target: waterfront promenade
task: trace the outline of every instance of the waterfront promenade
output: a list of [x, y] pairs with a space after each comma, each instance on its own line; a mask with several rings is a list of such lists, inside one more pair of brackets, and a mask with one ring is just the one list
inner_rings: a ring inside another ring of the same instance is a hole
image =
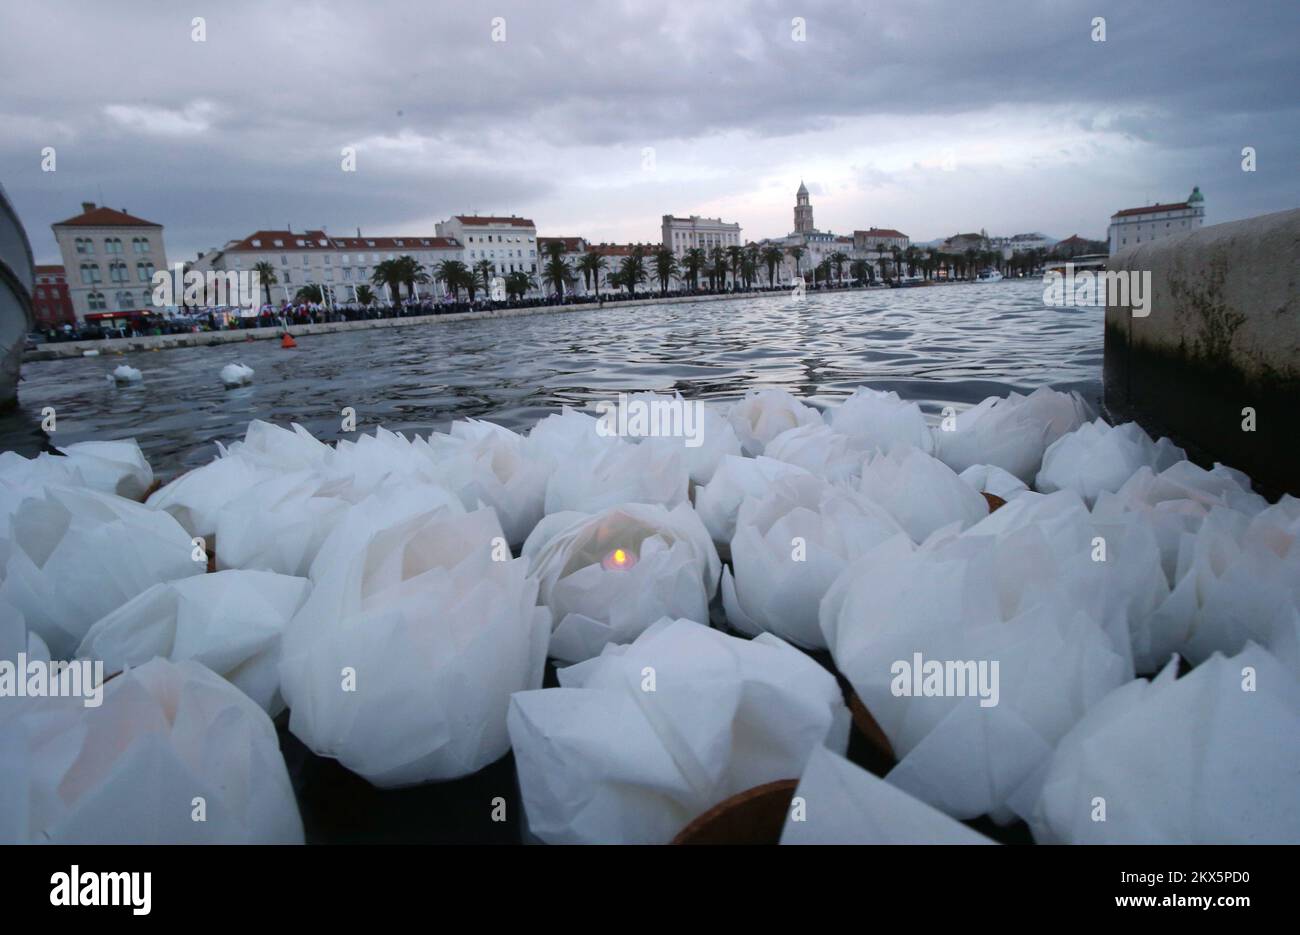
[[[87, 350], [108, 354], [202, 346], [213, 346], [250, 341], [278, 339], [286, 332], [296, 337], [312, 335], [383, 328], [399, 328], [425, 324], [439, 324], [483, 319], [504, 318], [672, 303], [733, 300], [787, 294], [773, 291], [747, 291], [731, 293], [690, 296], [650, 296], [604, 302], [600, 304], [585, 303], [498, 309], [469, 312], [302, 324], [269, 327], [48, 343], [26, 352], [22, 361], [29, 362], [82, 357]], [[887, 288], [883, 286], [856, 287], [853, 292], [865, 288]]]

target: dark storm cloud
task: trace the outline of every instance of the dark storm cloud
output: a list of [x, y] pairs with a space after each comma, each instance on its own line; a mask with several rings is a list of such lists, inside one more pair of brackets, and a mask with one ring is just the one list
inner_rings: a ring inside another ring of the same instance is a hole
[[[7, 36], [1, 104], [0, 175], [32, 230], [39, 255], [51, 257], [48, 223], [75, 212], [81, 200], [102, 200], [167, 223], [169, 244], [178, 256], [267, 225], [393, 228], [468, 209], [521, 211], [581, 197], [580, 182], [611, 170], [616, 148], [687, 143], [704, 151], [730, 133], [746, 135], [751, 166], [769, 144], [880, 116], [919, 128], [999, 106], [1032, 114], [1041, 108], [1076, 108], [1080, 134], [1118, 133], [1168, 154], [1169, 178], [1141, 181], [1171, 195], [1182, 195], [1188, 172], [1204, 165], [1201, 185], [1215, 184], [1226, 216], [1295, 205], [1295, 166], [1298, 116], [1293, 75], [1300, 6], [1294, 3], [971, 2], [894, 4], [760, 0], [751, 3], [513, 2], [495, 3], [353, 3], [60, 3], [9, 5], [0, 14], [0, 34]], [[1243, 180], [1231, 154], [1253, 144], [1272, 173]], [[339, 171], [340, 148], [359, 144], [357, 174]], [[39, 150], [48, 144], [58, 150], [59, 172], [39, 172]], [[661, 213], [662, 193], [649, 186], [643, 208], [648, 218]], [[191, 42], [191, 16], [206, 17], [207, 41]], [[1106, 43], [1091, 42], [1092, 18], [1106, 17]], [[506, 42], [491, 42], [492, 16], [505, 19]], [[881, 169], [858, 168], [871, 185], [888, 184]], [[793, 17], [803, 18], [807, 41], [792, 40]]]

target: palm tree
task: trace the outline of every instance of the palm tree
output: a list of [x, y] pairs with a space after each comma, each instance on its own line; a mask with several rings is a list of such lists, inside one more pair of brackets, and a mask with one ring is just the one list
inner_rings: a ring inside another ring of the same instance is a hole
[[715, 246], [709, 253], [711, 264], [710, 276], [714, 284], [712, 288], [719, 288], [726, 290], [726, 280], [729, 264], [727, 255], [721, 246]]
[[355, 287], [355, 299], [358, 303], [368, 307], [374, 301], [375, 297], [373, 290], [369, 285], [362, 284]]
[[278, 284], [278, 280], [275, 269], [270, 262], [264, 261], [259, 261], [254, 266], [253, 271], [258, 275], [260, 284], [265, 291], [266, 305], [270, 305], [272, 301], [270, 289], [272, 285]]
[[690, 281], [693, 289], [698, 290], [700, 272], [706, 267], [707, 259], [704, 249], [696, 247], [687, 249], [683, 255], [682, 264], [683, 275]]
[[830, 258], [826, 257], [819, 263], [814, 272], [814, 284], [816, 284], [819, 276], [828, 282], [831, 277], [832, 264]]
[[795, 279], [801, 278], [800, 262], [805, 253], [804, 247], [794, 246], [788, 249], [788, 252], [795, 262]]
[[666, 294], [670, 280], [679, 273], [679, 266], [675, 255], [671, 248], [661, 247], [655, 253], [653, 259], [655, 274], [661, 285], [661, 295]]
[[903, 275], [902, 256], [902, 251], [896, 244], [888, 248], [891, 255], [895, 277], [897, 279], [901, 279]]
[[973, 278], [973, 274], [975, 270], [976, 258], [976, 250], [972, 247], [968, 247], [964, 252], [966, 263], [966, 269], [968, 278]]
[[745, 246], [742, 254], [741, 273], [747, 289], [752, 289], [754, 282], [758, 279], [759, 251], [757, 245], [751, 243]]
[[773, 244], [769, 244], [761, 249], [760, 258], [763, 264], [766, 265], [769, 277], [769, 288], [774, 286], [775, 271], [777, 266], [781, 264], [784, 258], [784, 254], [780, 247]]
[[744, 259], [744, 249], [738, 245], [731, 245], [726, 248], [726, 253], [732, 276], [733, 285], [739, 285], [741, 269]]
[[[549, 257], [543, 266], [543, 282], [552, 286], [562, 302], [565, 294], [565, 289], [575, 281], [574, 273], [562, 256], [563, 246], [559, 244], [552, 244], [547, 246]], [[555, 246], [560, 248], [558, 252], [554, 251]]]
[[849, 266], [851, 278], [855, 280], [860, 284], [865, 285], [870, 277], [870, 266], [865, 260], [859, 259], [854, 259]]
[[456, 260], [444, 260], [438, 264], [435, 270], [435, 278], [444, 283], [452, 292], [454, 300], [459, 301], [459, 289], [473, 283], [474, 278], [470, 271], [462, 261]]
[[577, 267], [583, 274], [586, 290], [590, 293], [594, 281], [596, 295], [599, 299], [600, 292], [599, 287], [601, 271], [607, 267], [607, 261], [605, 255], [590, 250], [577, 260]]
[[841, 251], [834, 251], [828, 258], [830, 265], [834, 268], [836, 281], [842, 281], [843, 266], [849, 262], [849, 257]]
[[476, 280], [481, 278], [483, 285], [484, 292], [490, 296], [491, 283], [491, 279], [495, 274], [495, 266], [490, 260], [484, 259], [476, 263], [473, 268]]
[[425, 284], [429, 282], [429, 276], [420, 263], [414, 257], [404, 254], [393, 260], [394, 270], [400, 282], [406, 286], [408, 298], [416, 298], [415, 283]]
[[383, 260], [374, 267], [371, 277], [371, 282], [378, 286], [383, 286], [389, 288], [392, 301], [396, 302], [400, 300], [400, 290], [408, 271], [395, 260]]
[[308, 284], [296, 290], [295, 301], [316, 304], [321, 304], [324, 300], [324, 295], [321, 286], [316, 284]]
[[[505, 288], [508, 296], [522, 298], [534, 285], [534, 279], [529, 273], [520, 270], [509, 273], [505, 278]], [[557, 262], [563, 264], [563, 260], [558, 258]]]
[[647, 276], [644, 258], [642, 254], [642, 247], [634, 246], [630, 255], [624, 258], [618, 272], [619, 284], [627, 289], [631, 297], [635, 297], [635, 287], [646, 282]]

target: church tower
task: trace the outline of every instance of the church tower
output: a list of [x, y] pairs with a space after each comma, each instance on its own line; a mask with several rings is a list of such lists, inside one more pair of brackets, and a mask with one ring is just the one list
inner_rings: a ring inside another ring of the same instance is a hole
[[794, 232], [799, 233], [808, 233], [815, 230], [813, 219], [813, 210], [809, 200], [809, 193], [802, 180], [797, 193], [796, 205], [794, 209]]

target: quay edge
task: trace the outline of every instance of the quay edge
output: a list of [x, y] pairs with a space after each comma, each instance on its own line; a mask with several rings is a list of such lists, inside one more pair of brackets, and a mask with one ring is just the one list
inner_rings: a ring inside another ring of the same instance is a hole
[[[1299, 209], [1206, 227], [1182, 236], [1130, 248], [1109, 259], [1107, 271], [1150, 272], [1150, 315], [1135, 318], [1128, 307], [1108, 305], [1106, 312], [1103, 385], [1104, 405], [1112, 421], [1136, 420], [1153, 436], [1168, 435], [1200, 463], [1221, 462], [1248, 473], [1265, 495], [1300, 494], [1300, 287], [1300, 213]], [[1253, 410], [1254, 431], [1245, 430]]]

